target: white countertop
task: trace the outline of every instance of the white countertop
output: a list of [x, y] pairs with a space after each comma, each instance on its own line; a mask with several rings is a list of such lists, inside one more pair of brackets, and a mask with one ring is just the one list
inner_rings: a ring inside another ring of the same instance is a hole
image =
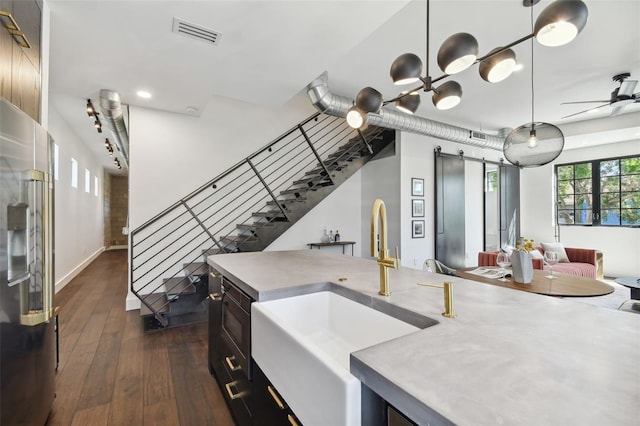
[[[319, 251], [296, 251], [241, 253], [209, 256], [208, 262], [257, 300], [268, 300], [313, 291], [330, 283], [357, 291], [364, 297], [381, 300], [438, 320], [439, 324], [393, 341], [352, 353], [351, 372], [369, 387], [419, 424], [528, 425], [638, 425], [640, 420], [640, 315], [554, 298], [406, 268], [389, 271], [391, 296], [378, 296], [379, 267], [371, 260]], [[459, 317], [452, 319], [442, 317], [444, 290], [416, 285], [418, 281], [440, 283], [446, 280], [454, 281], [454, 310]]]

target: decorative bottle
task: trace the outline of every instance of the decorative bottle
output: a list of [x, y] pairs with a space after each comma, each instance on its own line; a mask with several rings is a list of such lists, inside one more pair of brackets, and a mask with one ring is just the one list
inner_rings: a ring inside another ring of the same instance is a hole
[[340, 237], [339, 230], [336, 230], [336, 232], [334, 236], [335, 243], [336, 242], [340, 242]]
[[330, 230], [329, 233], [329, 242], [331, 243], [335, 242], [334, 235], [332, 230]]
[[328, 234], [326, 228], [325, 228], [321, 237], [321, 241], [322, 243], [326, 243], [330, 242], [330, 238]]

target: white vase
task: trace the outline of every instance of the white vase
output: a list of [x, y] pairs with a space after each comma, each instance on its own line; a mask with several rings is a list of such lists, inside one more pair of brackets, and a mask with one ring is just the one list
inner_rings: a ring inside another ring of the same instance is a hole
[[529, 253], [520, 251], [514, 251], [511, 256], [512, 270], [514, 282], [522, 283], [526, 284], [531, 283], [533, 276], [533, 270], [532, 257]]

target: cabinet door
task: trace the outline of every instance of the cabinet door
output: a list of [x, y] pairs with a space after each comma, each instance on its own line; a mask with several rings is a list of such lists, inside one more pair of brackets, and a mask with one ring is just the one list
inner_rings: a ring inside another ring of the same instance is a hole
[[[4, 26], [0, 24], [0, 95], [11, 102], [12, 63], [14, 40]], [[13, 2], [8, 0], [0, 0], [0, 10], [13, 14]], [[7, 18], [2, 18], [4, 22]]]
[[253, 406], [252, 410], [254, 421], [254, 426], [292, 426], [301, 425], [297, 418], [284, 399], [278, 392], [258, 366], [254, 362], [253, 399]]
[[24, 53], [34, 69], [40, 71], [40, 64], [41, 12], [40, 8], [35, 0], [20, 0], [13, 3], [13, 15], [21, 30], [27, 39], [31, 47], [29, 48], [22, 47], [16, 43], [18, 47]]

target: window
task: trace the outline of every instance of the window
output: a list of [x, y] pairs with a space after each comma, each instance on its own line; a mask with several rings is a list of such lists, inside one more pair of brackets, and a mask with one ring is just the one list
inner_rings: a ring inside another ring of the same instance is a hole
[[99, 184], [99, 180], [97, 176], [94, 176], [94, 194], [97, 198], [99, 194], [99, 190], [98, 188]]
[[53, 146], [53, 168], [54, 178], [56, 181], [59, 180], [59, 147], [58, 145], [54, 143]]
[[557, 220], [560, 225], [572, 224], [585, 225], [618, 226], [627, 226], [640, 225], [640, 156], [597, 160], [556, 166], [557, 196]]
[[76, 159], [72, 158], [71, 159], [71, 186], [74, 188], [78, 188], [78, 163]]
[[91, 178], [90, 180], [91, 174], [89, 170], [90, 169], [85, 169], [85, 191], [86, 193], [90, 193], [91, 185]]

